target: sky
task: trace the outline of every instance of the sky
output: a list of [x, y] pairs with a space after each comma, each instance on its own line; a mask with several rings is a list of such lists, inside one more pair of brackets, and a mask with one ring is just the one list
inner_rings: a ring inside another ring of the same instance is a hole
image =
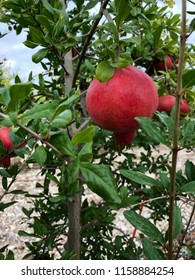
[[[27, 81], [29, 73], [33, 70], [33, 76], [35, 76], [43, 70], [40, 64], [36, 64], [32, 62], [32, 55], [37, 52], [37, 48], [33, 49], [27, 48], [23, 43], [26, 39], [26, 32], [23, 32], [17, 37], [14, 31], [8, 31], [7, 24], [0, 23], [0, 33], [7, 33], [7, 35], [0, 39], [0, 60], [7, 58], [6, 64], [10, 67], [10, 73], [17, 73], [23, 81]], [[174, 13], [181, 13], [181, 0], [175, 0], [176, 4], [173, 10]], [[187, 11], [195, 11], [195, 5], [187, 1]], [[190, 43], [195, 44], [195, 31], [190, 37]], [[188, 16], [190, 22], [195, 15]]]

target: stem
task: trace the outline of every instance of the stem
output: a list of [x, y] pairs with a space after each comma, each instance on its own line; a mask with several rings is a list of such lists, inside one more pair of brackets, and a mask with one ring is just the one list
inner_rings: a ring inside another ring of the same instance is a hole
[[181, 249], [186, 235], [189, 227], [191, 223], [193, 216], [195, 212], [195, 204], [194, 204], [190, 217], [187, 224], [184, 232], [182, 236], [181, 240], [179, 244], [179, 246], [175, 259], [177, 259], [179, 255]]
[[81, 191], [73, 196], [73, 201], [68, 204], [68, 209], [69, 225], [68, 238], [68, 242], [67, 247], [69, 252], [70, 252], [74, 251], [76, 254], [75, 259], [79, 260], [80, 258], [80, 248], [81, 238], [80, 234], [81, 230], [81, 221], [80, 217], [81, 207]]
[[178, 69], [177, 87], [176, 92], [176, 107], [174, 123], [173, 148], [172, 146], [172, 163], [171, 176], [170, 189], [170, 193], [169, 226], [168, 247], [168, 258], [171, 259], [173, 258], [173, 246], [174, 214], [175, 192], [176, 175], [177, 159], [179, 148], [178, 144], [179, 138], [179, 131], [180, 109], [180, 105], [182, 94], [182, 78], [184, 62], [185, 47], [186, 39], [186, 0], [182, 0], [182, 24], [181, 33], [179, 61], [180, 61]]
[[[81, 228], [81, 220], [80, 216], [81, 210], [81, 202], [82, 192], [80, 191], [79, 193], [75, 193], [72, 198], [72, 201], [68, 203], [68, 237], [67, 246], [68, 252], [75, 252], [75, 259], [80, 259], [80, 248], [81, 238], [80, 234]], [[70, 92], [73, 87], [73, 80], [74, 74], [73, 69], [72, 50], [71, 50], [65, 54], [64, 58], [65, 80], [65, 95], [69, 95]], [[74, 123], [71, 127], [71, 134], [74, 135], [75, 133], [75, 125]], [[66, 10], [66, 4], [65, 2], [61, 0], [63, 4], [63, 9]]]
[[[49, 147], [57, 154], [61, 157], [65, 157], [63, 153], [62, 153], [55, 147], [50, 143], [35, 132], [28, 127], [17, 122], [16, 125], [23, 129], [29, 133], [36, 139], [42, 142], [43, 143], [44, 143]], [[4, 118], [4, 119], [8, 118], [8, 116], [0, 112], [0, 117]]]
[[93, 36], [96, 31], [96, 29], [103, 15], [105, 9], [110, 0], [105, 0], [101, 6], [99, 12], [99, 16], [93, 23], [90, 31], [89, 32], [87, 37], [86, 38], [84, 45], [82, 49], [78, 63], [76, 67], [73, 79], [73, 83], [72, 87], [74, 87], [76, 83], [77, 76], [78, 76], [81, 65], [84, 58], [90, 42]]

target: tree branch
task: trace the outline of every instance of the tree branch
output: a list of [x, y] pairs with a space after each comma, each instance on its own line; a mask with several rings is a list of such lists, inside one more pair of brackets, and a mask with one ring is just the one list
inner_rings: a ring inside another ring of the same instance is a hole
[[175, 192], [176, 175], [177, 159], [179, 148], [178, 144], [179, 138], [179, 132], [180, 110], [180, 104], [183, 91], [182, 90], [182, 77], [184, 65], [185, 46], [186, 40], [186, 0], [182, 0], [182, 22], [180, 48], [179, 61], [180, 61], [178, 69], [177, 87], [176, 92], [176, 106], [174, 122], [174, 133], [173, 137], [172, 158], [171, 178], [170, 187], [170, 193], [169, 226], [168, 248], [168, 258], [172, 260], [173, 254], [173, 246], [174, 214]]
[[73, 79], [72, 87], [74, 87], [76, 83], [77, 77], [78, 76], [81, 65], [84, 58], [90, 42], [93, 36], [96, 31], [96, 29], [104, 13], [104, 11], [110, 0], [105, 0], [101, 6], [98, 15], [99, 13], [99, 17], [93, 22], [91, 29], [88, 34], [88, 36], [87, 36], [82, 50], [80, 55], [78, 63], [76, 67]]

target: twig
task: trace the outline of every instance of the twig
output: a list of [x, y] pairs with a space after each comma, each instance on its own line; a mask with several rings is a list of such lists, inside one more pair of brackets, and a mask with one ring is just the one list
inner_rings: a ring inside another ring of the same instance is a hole
[[176, 171], [177, 163], [177, 159], [179, 148], [178, 144], [179, 138], [179, 131], [180, 109], [180, 103], [183, 91], [182, 90], [182, 78], [184, 63], [185, 46], [186, 40], [186, 0], [182, 0], [182, 24], [181, 33], [180, 50], [179, 59], [180, 63], [178, 69], [177, 87], [176, 92], [176, 107], [174, 123], [173, 148], [172, 146], [172, 167], [171, 172], [170, 193], [170, 199], [169, 220], [169, 226], [168, 247], [168, 258], [172, 260], [173, 254], [173, 246], [174, 214], [175, 193]]
[[[161, 196], [159, 197], [153, 198], [146, 200], [144, 200], [144, 205], [148, 204], [146, 203], [151, 203], [153, 201], [160, 200], [161, 199], [168, 198], [168, 196]], [[136, 204], [133, 204], [130, 208], [130, 209], [136, 207], [137, 206], [141, 206], [143, 203], [143, 201], [140, 202]]]
[[194, 6], [195, 4], [195, 2], [191, 1], [193, 0], [186, 0], [189, 2], [193, 4]]
[[[35, 138], [43, 143], [44, 143], [48, 146], [54, 151], [61, 157], [64, 157], [64, 154], [59, 151], [59, 150], [46, 140], [44, 139], [39, 135], [28, 127], [25, 126], [17, 122], [16, 125], [23, 129], [29, 133]], [[0, 116], [5, 119], [9, 117], [8, 116], [0, 112]]]
[[179, 247], [177, 253], [175, 257], [175, 259], [177, 259], [179, 255], [181, 249], [186, 235], [189, 227], [191, 223], [193, 216], [195, 212], [195, 202], [192, 210], [192, 211], [190, 215], [190, 217], [186, 226], [185, 231], [184, 231], [180, 242], [179, 243]]
[[93, 23], [91, 29], [88, 34], [88, 36], [87, 36], [81, 52], [74, 74], [72, 87], [74, 87], [76, 83], [77, 77], [78, 76], [81, 65], [84, 58], [90, 42], [93, 36], [96, 31], [96, 29], [103, 15], [104, 11], [110, 0], [105, 0], [101, 6], [99, 12], [99, 16]]

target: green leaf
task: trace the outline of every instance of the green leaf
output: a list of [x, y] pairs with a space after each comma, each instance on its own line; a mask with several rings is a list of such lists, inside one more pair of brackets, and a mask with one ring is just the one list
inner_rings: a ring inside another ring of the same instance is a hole
[[104, 25], [102, 27], [108, 31], [112, 34], [113, 34], [114, 41], [117, 43], [119, 42], [119, 35], [116, 25], [113, 23], [109, 22]]
[[85, 129], [81, 131], [76, 133], [73, 137], [71, 141], [73, 145], [76, 145], [88, 143], [92, 141], [95, 134], [95, 130], [96, 130], [95, 126], [92, 125]]
[[117, 193], [116, 188], [116, 184], [115, 179], [112, 173], [109, 168], [105, 165], [101, 164], [94, 164], [85, 162], [81, 162], [80, 165], [80, 169], [83, 176], [90, 190], [94, 192], [104, 199], [107, 202], [113, 204], [119, 204], [121, 201]]
[[43, 5], [45, 9], [49, 12], [54, 15], [55, 13], [54, 14], [54, 9], [47, 0], [42, 0]]
[[190, 33], [192, 31], [195, 31], [195, 19], [194, 17], [190, 23], [189, 28]]
[[193, 182], [190, 182], [181, 187], [180, 191], [184, 193], [193, 194], [195, 194], [195, 181], [191, 181]]
[[79, 11], [81, 10], [83, 3], [84, 5], [84, 0], [74, 0], [75, 4], [76, 4]]
[[10, 101], [10, 97], [9, 88], [0, 88], [0, 102], [4, 104], [6, 106], [8, 105]]
[[81, 162], [82, 161], [89, 161], [89, 162], [91, 161], [93, 157], [92, 146], [92, 142], [88, 142], [90, 143], [86, 143], [82, 148], [78, 155], [78, 156]]
[[62, 128], [68, 125], [72, 120], [72, 111], [70, 110], [65, 110], [65, 111], [60, 113], [55, 119], [50, 122], [51, 127], [54, 128]]
[[113, 67], [118, 68], [125, 68], [129, 65], [129, 61], [121, 57], [119, 57], [116, 61], [116, 62], [109, 64]]
[[38, 45], [39, 47], [39, 43], [36, 43], [32, 41], [27, 40], [23, 42], [24, 45], [29, 48], [33, 49], [37, 47]]
[[6, 190], [8, 186], [8, 182], [7, 177], [3, 177], [2, 180], [2, 186], [4, 189], [5, 190]]
[[174, 207], [174, 218], [173, 233], [173, 237], [174, 239], [177, 238], [177, 237], [181, 232], [183, 228], [182, 217], [180, 208], [175, 204]]
[[14, 255], [13, 251], [9, 250], [8, 251], [8, 252], [6, 256], [6, 260], [14, 260]]
[[183, 138], [182, 136], [180, 140], [181, 141], [180, 145], [183, 147], [186, 147], [193, 146], [193, 144], [195, 141], [195, 119], [193, 120], [194, 119], [190, 120], [189, 120], [183, 128], [182, 130], [182, 134]]
[[164, 29], [163, 25], [160, 25], [160, 27], [159, 25], [154, 33], [154, 48], [157, 48], [159, 44], [159, 42], [162, 32]]
[[129, 179], [139, 184], [145, 185], [149, 185], [154, 186], [161, 187], [161, 182], [140, 172], [136, 171], [127, 170], [125, 169], [121, 169], [120, 172], [122, 175], [128, 179]]
[[8, 105], [8, 111], [17, 111], [19, 106], [20, 101], [26, 99], [29, 95], [31, 91], [32, 87], [32, 83], [18, 83], [20, 84], [15, 84], [10, 86], [10, 101]]
[[138, 230], [155, 241], [159, 242], [163, 245], [165, 241], [162, 234], [158, 229], [158, 228], [153, 225], [149, 220], [137, 214], [135, 211], [131, 210], [126, 210], [124, 213], [124, 217]]
[[59, 103], [59, 101], [51, 101], [53, 102], [48, 102], [43, 104], [39, 104], [35, 106], [31, 109], [26, 112], [21, 116], [24, 118], [33, 119], [37, 119], [46, 118], [50, 119], [51, 116], [55, 111]]
[[25, 231], [21, 230], [19, 230], [18, 233], [19, 236], [27, 237], [26, 236], [33, 237], [37, 237], [39, 236], [33, 233], [29, 233]]
[[32, 60], [34, 63], [38, 63], [43, 59], [45, 58], [48, 53], [49, 50], [45, 48], [41, 49], [36, 53], [32, 56]]
[[15, 201], [6, 203], [0, 202], [0, 211], [5, 211], [3, 210], [11, 206], [17, 202]]
[[[84, 8], [85, 10], [89, 10], [93, 8], [98, 2], [98, 0], [93, 0], [89, 1], [86, 5], [85, 3], [86, 6]], [[78, 2], [77, 0], [76, 2]]]
[[46, 225], [44, 225], [41, 219], [37, 218], [36, 219], [35, 217], [33, 226], [34, 230], [34, 233], [40, 235], [38, 236], [42, 236], [48, 233], [48, 231]]
[[[30, 26], [29, 27], [29, 31], [30, 31], [29, 33], [30, 37], [29, 37], [30, 39], [29, 40], [32, 44], [32, 46], [37, 43], [37, 47], [38, 45], [47, 46], [49, 45], [45, 42], [45, 35], [37, 28]], [[25, 46], [27, 42], [26, 40], [25, 44]]]
[[141, 240], [143, 247], [144, 254], [146, 257], [146, 259], [151, 260], [165, 260], [166, 258], [164, 257], [162, 252], [157, 248], [156, 247], [154, 243], [146, 238], [141, 238]]
[[44, 147], [42, 146], [38, 146], [40, 147], [37, 147], [33, 155], [34, 160], [40, 165], [43, 166], [45, 164], [47, 157], [47, 152], [46, 152]]
[[9, 178], [12, 177], [5, 169], [1, 169], [0, 167], [0, 176]]
[[61, 103], [59, 105], [56, 109], [56, 110], [51, 118], [51, 120], [55, 119], [55, 117], [64, 111], [69, 108], [69, 107], [73, 102], [79, 98], [79, 96], [75, 94], [73, 95]]
[[195, 181], [195, 166], [192, 161], [187, 160], [185, 163], [185, 173], [187, 177], [188, 180], [191, 181]]
[[121, 25], [122, 26], [123, 23], [129, 15], [130, 13], [130, 8], [131, 8], [128, 1], [124, 0], [115, 0], [116, 11], [117, 16], [115, 17], [115, 21], [117, 25], [118, 29]]
[[59, 132], [52, 134], [50, 138], [49, 142], [54, 146], [61, 152], [65, 155], [75, 156], [75, 153], [73, 149], [73, 146], [68, 136], [65, 131], [59, 131]]
[[142, 130], [153, 140], [154, 140], [156, 144], [158, 144], [162, 143], [166, 145], [166, 137], [165, 140], [160, 129], [157, 125], [152, 119], [143, 117], [136, 117], [135, 119], [138, 121], [141, 126]]
[[48, 18], [47, 16], [43, 15], [37, 15], [36, 18], [42, 25], [43, 26], [51, 33], [53, 31], [53, 27], [52, 23]]
[[182, 79], [182, 84], [183, 88], [187, 88], [195, 85], [195, 69], [191, 69], [193, 70], [189, 70], [183, 74]]
[[110, 80], [113, 76], [115, 72], [115, 68], [111, 66], [110, 65], [108, 62], [104, 61], [105, 62], [102, 62], [97, 66], [95, 74], [96, 78], [101, 82], [106, 82]]
[[71, 189], [71, 193], [78, 192], [79, 190], [79, 161], [80, 160], [76, 159], [75, 160], [68, 164], [67, 171], [67, 176], [69, 189]]

